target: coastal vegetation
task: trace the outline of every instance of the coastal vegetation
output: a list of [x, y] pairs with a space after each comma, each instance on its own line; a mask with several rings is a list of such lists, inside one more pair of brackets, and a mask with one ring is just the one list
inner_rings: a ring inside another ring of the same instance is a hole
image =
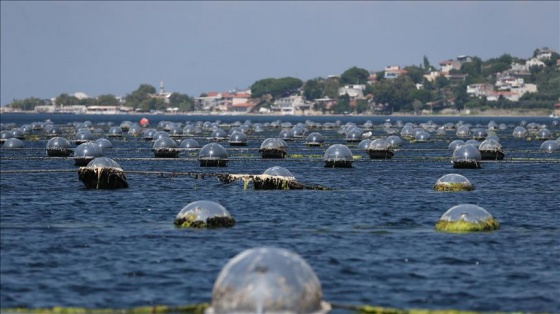
[[[506, 54], [486, 60], [473, 56], [446, 71], [442, 70], [438, 72], [425, 55], [420, 65], [411, 65], [378, 71], [371, 71], [355, 66], [346, 70], [340, 75], [325, 77], [318, 77], [304, 81], [294, 77], [268, 78], [256, 80], [249, 88], [251, 101], [254, 105], [250, 111], [259, 112], [269, 110], [277, 99], [299, 94], [310, 106], [310, 110], [317, 112], [338, 114], [343, 113], [375, 113], [382, 114], [401, 113], [440, 112], [444, 110], [453, 111], [482, 111], [496, 109], [507, 110], [511, 109], [530, 110], [544, 109], [552, 111], [560, 99], [560, 54], [545, 47], [547, 53], [546, 58], [541, 58], [543, 49], [536, 49], [531, 59], [522, 59]], [[39, 106], [51, 105], [60, 106], [123, 106], [139, 112], [168, 111], [171, 107], [176, 112], [199, 112], [207, 110], [199, 99], [209, 95], [204, 93], [196, 97], [180, 93], [163, 93], [150, 84], [140, 84], [138, 88], [123, 97], [107, 94], [100, 95], [96, 97], [79, 97], [63, 93], [52, 99], [42, 99], [34, 97], [19, 100], [15, 99], [6, 106], [12, 111], [33, 111]], [[523, 85], [535, 85], [535, 90], [518, 94], [517, 98], [507, 96], [515, 92], [513, 87], [498, 85], [503, 78], [518, 80]], [[483, 94], [468, 93], [469, 86], [491, 86], [491, 90]], [[345, 88], [361, 90], [359, 98], [350, 93], [340, 92]], [[488, 96], [492, 92], [493, 100]]]

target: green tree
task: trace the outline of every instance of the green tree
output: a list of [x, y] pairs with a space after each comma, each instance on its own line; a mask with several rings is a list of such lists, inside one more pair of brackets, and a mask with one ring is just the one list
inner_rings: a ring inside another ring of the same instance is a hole
[[252, 97], [258, 98], [269, 94], [274, 98], [285, 97], [290, 95], [298, 91], [303, 85], [303, 81], [297, 78], [289, 77], [285, 77], [279, 79], [269, 78], [260, 80], [255, 82], [251, 87], [251, 91]]
[[365, 69], [359, 68], [355, 66], [345, 71], [340, 77], [340, 84], [343, 85], [353, 85], [366, 84], [370, 75], [369, 73], [370, 72]]
[[114, 95], [110, 94], [104, 94], [97, 97], [97, 102], [96, 100], [97, 105], [102, 106], [114, 106], [119, 104], [119, 101]]
[[324, 96], [328, 97], [332, 99], [336, 99], [339, 97], [338, 92], [340, 85], [338, 78], [333, 77], [326, 79], [324, 90], [323, 96]]
[[402, 109], [409, 109], [411, 102], [409, 96], [413, 90], [417, 90], [413, 81], [407, 76], [400, 76], [396, 78], [388, 80], [383, 80], [374, 85], [374, 93], [376, 102], [379, 103], [388, 104], [392, 111], [398, 112]]
[[169, 106], [171, 107], [175, 107], [179, 108], [179, 110], [187, 112], [190, 112], [195, 110], [194, 99], [185, 94], [176, 93], [172, 93], [169, 98]]
[[77, 97], [68, 95], [69, 94], [63, 93], [61, 94], [55, 98], [55, 105], [62, 106], [72, 106], [77, 105], [79, 104], [79, 100]]
[[403, 69], [407, 71], [407, 74], [406, 75], [410, 77], [413, 81], [414, 83], [419, 84], [417, 83], [422, 83], [424, 79], [423, 75], [425, 73], [423, 69], [417, 66], [407, 66]]
[[27, 111], [31, 111], [35, 110], [35, 107], [39, 106], [46, 105], [46, 102], [36, 97], [32, 97], [21, 100], [17, 100], [15, 99], [10, 103], [6, 106], [15, 110]]
[[125, 98], [125, 106], [131, 107], [135, 109], [138, 108], [144, 110], [145, 107], [150, 107], [145, 104], [152, 103], [149, 101], [144, 104], [143, 103], [149, 99], [150, 99], [152, 95], [156, 93], [156, 89], [154, 86], [147, 84], [141, 84], [138, 89], [129, 94]]
[[320, 78], [316, 78], [312, 79], [306, 81], [303, 87], [303, 95], [305, 99], [310, 100], [311, 100], [323, 97], [323, 92], [325, 88], [325, 81], [324, 79], [319, 77]]
[[427, 56], [424, 55], [423, 60], [423, 68], [425, 72], [431, 71], [432, 70], [432, 66], [431, 66], [429, 61], [427, 57]]
[[420, 112], [424, 105], [420, 100], [416, 99], [415, 99], [412, 104], [413, 110], [414, 108], [414, 113], [417, 114]]

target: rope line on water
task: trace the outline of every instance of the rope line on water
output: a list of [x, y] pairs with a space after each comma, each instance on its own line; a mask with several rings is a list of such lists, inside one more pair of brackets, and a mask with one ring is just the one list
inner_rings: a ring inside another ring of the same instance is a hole
[[[123, 309], [71, 307], [33, 308], [0, 308], [0, 312], [7, 313], [47, 314], [165, 314], [203, 314], [211, 305], [207, 303], [178, 306], [168, 306], [162, 305], [146, 306]], [[357, 305], [330, 304], [332, 310], [344, 310], [357, 313], [372, 314], [482, 314], [486, 313], [501, 314], [512, 314], [520, 312], [484, 312], [463, 310], [447, 309], [401, 309], [367, 305]]]

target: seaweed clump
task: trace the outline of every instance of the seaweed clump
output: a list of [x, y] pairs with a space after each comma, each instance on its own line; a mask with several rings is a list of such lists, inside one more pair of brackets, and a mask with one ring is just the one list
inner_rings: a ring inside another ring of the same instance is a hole
[[111, 189], [128, 188], [128, 185], [124, 171], [120, 167], [116, 162], [109, 158], [105, 157], [98, 157], [89, 162], [87, 166], [79, 168], [78, 173], [79, 180], [89, 189]]

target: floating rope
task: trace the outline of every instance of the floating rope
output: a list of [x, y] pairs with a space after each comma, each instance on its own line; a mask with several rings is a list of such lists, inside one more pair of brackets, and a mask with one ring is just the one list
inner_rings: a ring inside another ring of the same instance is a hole
[[[165, 313], [172, 314], [204, 314], [205, 310], [211, 306], [207, 303], [179, 306], [169, 306], [159, 305], [138, 307], [126, 309], [99, 309], [76, 307], [29, 308], [0, 308], [1, 311], [7, 313], [47, 314], [161, 314]], [[329, 304], [333, 310], [343, 310], [351, 312], [367, 314], [482, 314], [486, 313], [501, 314], [512, 314], [520, 312], [482, 312], [462, 310], [446, 309], [400, 309], [367, 305], [356, 305]]]

